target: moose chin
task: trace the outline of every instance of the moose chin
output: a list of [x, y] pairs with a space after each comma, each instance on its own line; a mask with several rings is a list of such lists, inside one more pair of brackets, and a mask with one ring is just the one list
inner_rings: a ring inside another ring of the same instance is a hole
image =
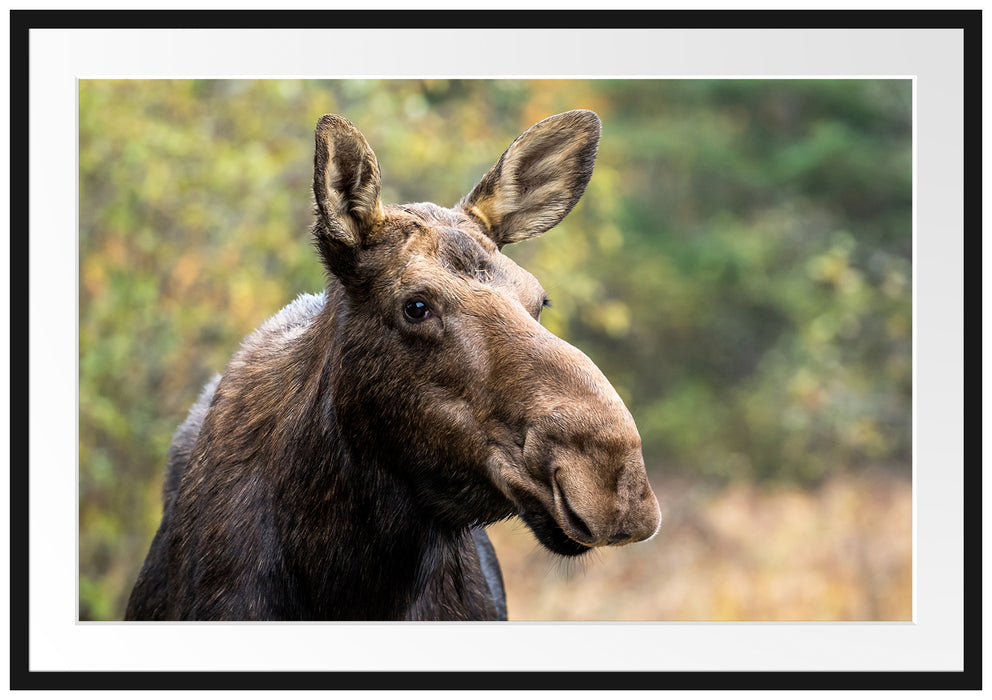
[[324, 115], [315, 132], [313, 241], [329, 280], [322, 294], [300, 296], [247, 337], [222, 374], [208, 384], [175, 435], [167, 459], [163, 517], [126, 608], [129, 620], [506, 620], [502, 574], [484, 526], [519, 514], [544, 548], [564, 557], [578, 556], [594, 547], [624, 545], [653, 537], [662, 516], [646, 475], [637, 426], [615, 390], [589, 357], [545, 329], [538, 320], [549, 299], [537, 280], [500, 251], [504, 246], [540, 235], [561, 221], [580, 198], [592, 174], [602, 126], [595, 113], [580, 110], [549, 117], [523, 132], [467, 195], [451, 209], [428, 203], [382, 205], [380, 198], [380, 169], [364, 136], [341, 116]]

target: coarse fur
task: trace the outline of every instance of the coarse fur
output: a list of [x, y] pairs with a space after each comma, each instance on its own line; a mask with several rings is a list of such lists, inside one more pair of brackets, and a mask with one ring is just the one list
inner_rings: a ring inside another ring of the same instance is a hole
[[574, 111], [546, 119], [520, 135], [474, 189], [451, 210], [430, 203], [382, 206], [378, 162], [364, 137], [344, 118], [326, 114], [316, 125], [314, 161], [315, 245], [329, 276], [324, 294], [300, 296], [244, 340], [223, 374], [210, 381], [176, 433], [168, 456], [162, 521], [130, 597], [125, 618], [139, 620], [506, 620], [502, 575], [483, 526], [519, 514], [544, 546], [561, 556], [576, 556], [595, 546], [624, 544], [652, 537], [660, 524], [660, 510], [646, 478], [636, 426], [611, 385], [587, 357], [543, 328], [538, 319], [547, 299], [537, 281], [500, 252], [501, 246], [540, 234], [561, 221], [582, 194], [591, 175], [601, 127], [593, 112]]

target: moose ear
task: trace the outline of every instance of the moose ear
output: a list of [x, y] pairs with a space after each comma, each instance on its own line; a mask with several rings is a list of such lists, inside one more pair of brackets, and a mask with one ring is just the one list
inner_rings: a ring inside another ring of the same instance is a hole
[[317, 246], [330, 271], [337, 273], [341, 257], [348, 258], [355, 249], [372, 242], [377, 226], [382, 217], [380, 172], [375, 155], [365, 138], [351, 122], [337, 115], [326, 114], [317, 122], [315, 133], [314, 176], [313, 187], [318, 218], [314, 230]]
[[527, 129], [506, 149], [498, 161], [459, 204], [462, 209], [477, 219], [487, 230], [489, 235], [500, 247], [542, 234], [564, 218], [582, 195], [591, 177], [601, 132], [601, 122], [596, 114], [587, 110], [575, 110], [549, 117]]

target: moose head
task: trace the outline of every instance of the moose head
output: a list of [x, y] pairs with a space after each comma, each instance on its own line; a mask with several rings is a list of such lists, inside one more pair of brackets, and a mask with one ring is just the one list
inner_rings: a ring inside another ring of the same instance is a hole
[[546, 548], [560, 555], [575, 556], [597, 546], [626, 544], [653, 537], [661, 523], [660, 508], [646, 476], [638, 431], [631, 415], [608, 380], [585, 354], [548, 331], [539, 321], [548, 298], [538, 280], [501, 252], [504, 246], [543, 234], [566, 216], [583, 193], [591, 177], [602, 127], [594, 112], [578, 110], [549, 117], [523, 132], [468, 194], [451, 209], [432, 204], [382, 205], [378, 161], [363, 135], [345, 118], [327, 114], [317, 122], [314, 179], [316, 219], [313, 238], [328, 274], [343, 288], [336, 306], [330, 362], [332, 407], [344, 443], [358, 462], [374, 462], [407, 484], [429, 516], [454, 528], [486, 524], [517, 513]]

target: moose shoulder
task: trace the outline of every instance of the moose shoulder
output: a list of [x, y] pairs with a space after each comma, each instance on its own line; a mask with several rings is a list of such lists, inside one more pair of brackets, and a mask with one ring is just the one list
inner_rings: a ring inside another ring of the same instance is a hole
[[162, 521], [129, 600], [126, 619], [299, 620], [506, 619], [502, 575], [483, 526], [518, 514], [547, 549], [562, 556], [578, 556], [592, 547], [630, 543], [652, 537], [660, 525], [660, 510], [645, 473], [638, 432], [623, 402], [592, 360], [542, 327], [538, 318], [548, 298], [536, 279], [500, 252], [504, 245], [542, 234], [561, 220], [581, 196], [592, 174], [601, 122], [591, 111], [572, 111], [545, 119], [518, 136], [469, 194], [450, 210], [430, 203], [382, 206], [378, 163], [364, 136], [346, 119], [328, 114], [317, 122], [314, 177], [316, 219], [312, 237], [330, 279], [323, 295], [303, 295], [248, 336], [222, 375], [209, 383], [174, 438], [168, 457]]

